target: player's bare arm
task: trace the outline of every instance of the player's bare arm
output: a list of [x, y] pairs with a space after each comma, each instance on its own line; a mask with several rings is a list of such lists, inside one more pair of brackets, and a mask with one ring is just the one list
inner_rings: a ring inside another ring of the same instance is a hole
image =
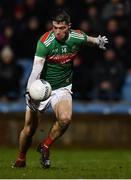
[[104, 51], [106, 48], [105, 46], [108, 42], [108, 40], [106, 36], [103, 36], [99, 35], [98, 37], [93, 37], [89, 36], [88, 35], [87, 42], [95, 44], [97, 44], [99, 48], [103, 49]]

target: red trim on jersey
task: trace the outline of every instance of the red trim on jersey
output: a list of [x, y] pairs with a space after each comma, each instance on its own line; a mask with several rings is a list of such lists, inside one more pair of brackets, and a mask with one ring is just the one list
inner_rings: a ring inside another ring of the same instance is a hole
[[43, 44], [45, 42], [49, 35], [50, 35], [51, 31], [46, 32], [41, 38], [40, 40]]

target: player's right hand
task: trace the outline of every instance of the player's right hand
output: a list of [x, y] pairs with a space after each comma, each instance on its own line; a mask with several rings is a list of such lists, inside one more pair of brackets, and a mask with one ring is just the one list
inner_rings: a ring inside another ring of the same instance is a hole
[[28, 91], [26, 91], [25, 95], [26, 103], [29, 108], [34, 111], [36, 111], [36, 110], [35, 106], [34, 101], [31, 97]]

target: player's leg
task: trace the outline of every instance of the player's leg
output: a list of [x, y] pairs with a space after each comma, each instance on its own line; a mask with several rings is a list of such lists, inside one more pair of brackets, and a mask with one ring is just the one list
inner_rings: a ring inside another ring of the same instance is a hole
[[54, 124], [49, 134], [50, 137], [53, 141], [57, 139], [58, 137], [62, 136], [67, 129], [71, 121], [72, 113], [72, 99], [70, 98], [66, 99], [62, 99], [64, 100], [61, 99], [56, 105], [55, 104], [54, 111], [56, 115], [57, 120]]
[[63, 135], [66, 130], [68, 127], [71, 121], [72, 113], [72, 98], [69, 92], [67, 91], [65, 91], [62, 95], [61, 97], [60, 95], [56, 102], [54, 106], [53, 105], [53, 109], [56, 115], [57, 120], [54, 124], [49, 133], [48, 137], [40, 144], [39, 149], [42, 153], [42, 157], [41, 162], [43, 166], [43, 167], [48, 168], [50, 167], [49, 152], [49, 147], [53, 144], [56, 139]]
[[25, 122], [24, 127], [21, 132], [20, 134], [19, 141], [19, 152], [18, 157], [15, 163], [14, 167], [24, 167], [26, 164], [26, 154], [32, 142], [32, 138], [35, 132], [38, 125], [38, 122], [37, 113], [28, 108], [26, 111], [25, 116]]

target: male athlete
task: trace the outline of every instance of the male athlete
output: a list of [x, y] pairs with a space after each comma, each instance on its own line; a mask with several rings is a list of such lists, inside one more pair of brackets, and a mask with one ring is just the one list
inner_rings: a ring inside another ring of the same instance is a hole
[[[26, 98], [27, 106], [25, 116], [25, 122], [24, 127], [20, 134], [19, 145], [19, 153], [16, 161], [14, 167], [22, 168], [26, 166], [26, 154], [31, 144], [33, 136], [36, 130], [38, 124], [37, 113], [44, 111], [50, 104], [55, 114], [57, 119], [57, 120], [53, 125], [49, 133], [47, 138], [40, 143], [38, 150], [41, 154], [41, 161], [42, 167], [47, 168], [51, 167], [50, 166], [49, 151], [50, 147], [55, 141], [58, 138], [64, 134], [68, 127], [71, 121], [72, 113], [72, 98], [71, 94], [72, 82], [72, 72], [73, 60], [77, 54], [81, 46], [85, 43], [90, 43], [95, 44], [100, 48], [105, 49], [105, 44], [109, 42], [105, 36], [91, 37], [80, 31], [72, 30], [71, 28], [70, 17], [64, 10], [58, 11], [51, 21], [53, 26], [52, 31], [47, 32], [39, 39], [36, 50], [32, 71], [28, 81], [27, 88]], [[38, 104], [34, 103], [29, 95], [28, 90], [30, 86], [35, 80], [40, 78], [48, 81], [51, 85], [53, 90], [51, 96], [45, 101], [43, 101]]]

